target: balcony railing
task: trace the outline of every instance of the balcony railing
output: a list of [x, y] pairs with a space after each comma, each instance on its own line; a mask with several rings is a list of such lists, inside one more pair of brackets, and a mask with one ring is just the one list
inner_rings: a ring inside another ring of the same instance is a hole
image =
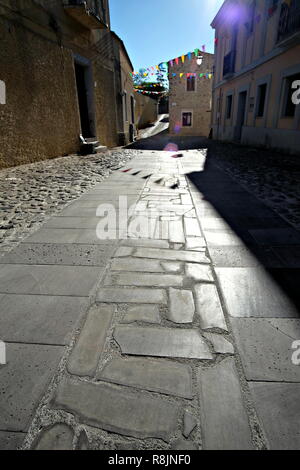
[[103, 4], [103, 0], [63, 0], [64, 7], [66, 12], [67, 13], [85, 27], [89, 29], [102, 29], [107, 27], [107, 23], [105, 11]]
[[233, 74], [235, 70], [235, 64], [236, 52], [237, 51], [233, 50], [224, 57], [223, 73], [223, 77], [226, 78], [226, 76]]
[[299, 0], [292, 0], [291, 4], [283, 3], [281, 7], [279, 23], [278, 32], [278, 36], [277, 40], [280, 42], [293, 36], [300, 32], [300, 4]]

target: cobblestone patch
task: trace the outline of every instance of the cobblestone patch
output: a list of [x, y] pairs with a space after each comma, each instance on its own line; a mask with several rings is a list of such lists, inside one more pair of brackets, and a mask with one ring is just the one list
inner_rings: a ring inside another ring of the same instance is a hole
[[298, 156], [286, 155], [272, 151], [244, 147], [228, 144], [212, 143], [210, 153], [214, 160], [220, 164], [227, 172], [263, 201], [275, 210], [289, 222], [300, 230], [300, 168]]

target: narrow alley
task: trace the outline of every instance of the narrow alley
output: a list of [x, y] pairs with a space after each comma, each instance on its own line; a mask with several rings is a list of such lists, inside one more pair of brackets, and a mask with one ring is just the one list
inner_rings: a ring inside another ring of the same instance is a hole
[[[2, 384], [0, 437], [2, 446], [42, 449], [266, 449], [299, 447], [297, 399], [300, 385], [300, 368], [292, 363], [292, 343], [300, 337], [300, 320], [297, 312], [299, 272], [295, 267], [294, 246], [299, 245], [298, 233], [273, 211], [229, 177], [214, 161], [210, 162], [208, 150], [181, 150], [177, 152], [152, 150], [153, 137], [140, 141], [144, 146], [128, 163], [52, 217], [14, 249], [0, 258], [1, 332], [10, 358]], [[125, 196], [128, 208], [133, 205], [128, 224], [122, 213]], [[116, 220], [103, 217], [108, 205], [115, 207]], [[100, 229], [107, 224], [111, 230], [103, 240]], [[156, 142], [165, 145], [163, 133], [156, 136]], [[290, 257], [282, 256], [287, 249]]]

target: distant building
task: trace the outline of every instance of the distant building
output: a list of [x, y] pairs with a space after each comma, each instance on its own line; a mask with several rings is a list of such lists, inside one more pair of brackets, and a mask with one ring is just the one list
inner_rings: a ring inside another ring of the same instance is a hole
[[295, 91], [296, 82], [300, 80], [300, 0], [226, 0], [213, 21], [212, 26], [215, 30], [215, 68], [213, 90], [213, 115], [212, 119], [213, 135], [215, 139], [234, 141], [252, 145], [263, 146], [296, 153], [300, 152], [300, 107], [292, 98]]
[[[130, 124], [135, 120], [131, 118], [131, 95], [133, 90], [129, 73], [132, 67], [122, 42], [110, 29], [109, 0], [30, 0], [14, 2], [2, 0], [0, 7], [0, 80], [5, 84], [6, 104], [0, 104], [0, 167], [10, 166], [72, 153], [79, 151], [83, 139], [93, 148], [113, 147], [119, 145], [121, 133], [125, 135], [124, 140], [128, 139]], [[117, 103], [123, 90], [128, 93], [128, 121], [121, 122]], [[115, 86], [120, 73], [120, 67], [116, 69], [116, 54], [115, 41], [120, 45], [117, 57], [121, 67], [120, 90]]]
[[183, 63], [181, 57], [177, 64], [173, 60], [173, 66], [169, 65], [169, 104], [170, 126], [170, 133], [179, 135], [208, 136], [210, 132], [211, 118], [211, 108], [212, 80], [206, 76], [212, 73], [214, 58], [213, 54], [198, 51], [199, 55], [198, 59], [193, 53], [190, 58], [186, 55]]

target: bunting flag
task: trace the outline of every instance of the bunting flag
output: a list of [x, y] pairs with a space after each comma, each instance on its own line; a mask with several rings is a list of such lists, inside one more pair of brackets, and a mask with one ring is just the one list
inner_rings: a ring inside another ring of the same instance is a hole
[[[201, 52], [206, 52], [206, 46], [202, 44], [201, 49], [195, 47], [194, 52], [189, 52], [186, 54], [182, 54], [182, 55], [167, 62], [161, 62], [160, 64], [147, 68], [146, 68], [142, 70], [147, 70], [147, 74], [150, 75], [154, 75], [156, 74], [152, 72], [158, 72], [156, 71], [165, 72], [164, 68], [168, 68], [168, 66], [172, 67], [176, 64], [177, 65], [179, 65], [179, 60], [183, 64], [185, 63], [186, 55], [188, 59], [188, 60], [192, 60], [193, 58], [197, 58]], [[134, 72], [129, 74], [132, 76], [146, 76], [144, 71], [142, 74], [138, 72]], [[215, 45], [217, 45], [218, 41], [218, 37], [215, 40]]]
[[178, 76], [181, 78], [184, 76], [188, 77], [186, 78], [193, 77], [206, 78], [211, 79], [213, 78], [213, 74], [211, 73], [200, 73], [198, 74], [194, 72], [186, 72], [184, 73], [174, 73], [170, 74], [170, 78], [174, 78]]

